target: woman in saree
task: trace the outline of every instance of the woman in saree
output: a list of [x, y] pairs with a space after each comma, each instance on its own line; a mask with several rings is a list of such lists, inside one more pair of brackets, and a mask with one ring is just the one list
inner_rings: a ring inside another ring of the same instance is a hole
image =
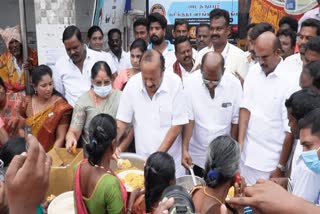
[[8, 134], [10, 138], [18, 136], [22, 136], [24, 135], [19, 134], [19, 128], [22, 128], [24, 124], [24, 120], [23, 119], [20, 115], [21, 110], [23, 109], [23, 105], [25, 97], [20, 93], [13, 93], [12, 91], [8, 91], [2, 78], [0, 76], [0, 116], [2, 119], [4, 123], [4, 128]]
[[121, 181], [111, 169], [110, 167], [110, 163], [116, 147], [116, 142], [117, 128], [116, 123], [112, 116], [105, 114], [96, 115], [91, 121], [89, 128], [89, 144], [85, 145], [88, 155], [88, 159], [84, 159], [77, 167], [75, 177], [75, 189], [74, 187], [76, 209], [78, 214], [89, 214], [87, 213], [102, 214], [107, 213], [111, 214], [126, 213], [126, 209], [125, 207], [127, 199], [127, 194], [124, 186]]
[[132, 195], [132, 192], [130, 198], [128, 205], [128, 209], [134, 214], [154, 213], [160, 201], [162, 193], [167, 187], [176, 183], [175, 174], [175, 166], [173, 158], [168, 153], [164, 152], [155, 152], [149, 156], [146, 162], [144, 169], [144, 195], [142, 191], [138, 192], [134, 191]]
[[[92, 69], [91, 73], [92, 89], [82, 95], [78, 100], [75, 105], [70, 126], [70, 127], [66, 136], [66, 147], [69, 152], [72, 152], [72, 148], [76, 148], [78, 142], [79, 140], [81, 145], [85, 148], [85, 144], [89, 144], [89, 124], [93, 117], [101, 113], [108, 114], [115, 118], [120, 100], [121, 92], [112, 88], [112, 73], [110, 68], [107, 63], [103, 61], [100, 61], [95, 63]], [[132, 139], [133, 134], [131, 133], [128, 140]]]
[[30, 97], [26, 97], [26, 103], [24, 111], [20, 114], [26, 118], [25, 124], [31, 128], [32, 133], [42, 145], [47, 153], [54, 147], [63, 147], [65, 138], [70, 122], [72, 111], [72, 106], [68, 104], [66, 100], [54, 89], [51, 69], [45, 65], [40, 65], [32, 71], [32, 80], [34, 87], [34, 94]]
[[0, 76], [3, 80], [5, 84], [8, 91], [19, 92], [24, 91], [25, 87], [25, 77], [24, 70], [26, 69], [30, 70], [38, 64], [37, 58], [38, 59], [36, 51], [35, 51], [28, 47], [28, 56], [29, 58], [27, 62], [23, 62], [23, 52], [21, 38], [20, 30], [20, 26], [16, 25], [18, 26], [12, 27], [8, 27], [4, 29], [0, 29], [0, 33], [6, 45], [7, 49], [5, 53], [0, 56]]
[[[194, 204], [195, 205], [196, 213], [220, 213], [220, 207], [225, 204], [225, 200], [227, 196], [229, 188], [235, 185], [235, 192], [238, 196], [241, 186], [234, 184], [240, 182], [238, 177], [240, 158], [240, 148], [238, 143], [229, 136], [219, 136], [212, 141], [207, 148], [207, 152], [205, 166], [205, 174], [204, 178], [206, 185], [195, 186], [191, 193]], [[229, 208], [228, 213], [242, 213], [241, 209], [239, 210], [231, 209], [233, 208], [226, 206]]]
[[140, 60], [143, 54], [147, 49], [147, 45], [143, 39], [137, 39], [135, 40], [134, 40], [130, 47], [130, 59], [132, 67], [125, 70], [120, 71], [119, 74], [115, 80], [112, 86], [116, 89], [123, 90], [128, 80], [134, 75], [140, 72]]

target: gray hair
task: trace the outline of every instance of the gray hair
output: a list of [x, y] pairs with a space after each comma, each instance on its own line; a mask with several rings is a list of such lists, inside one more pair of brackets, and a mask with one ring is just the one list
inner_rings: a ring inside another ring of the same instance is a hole
[[205, 167], [205, 174], [204, 178], [207, 185], [213, 188], [219, 185], [228, 181], [232, 181], [239, 169], [240, 157], [240, 148], [238, 143], [233, 139], [229, 136], [225, 135], [224, 136], [220, 136], [216, 138], [212, 141], [208, 147], [206, 160]]

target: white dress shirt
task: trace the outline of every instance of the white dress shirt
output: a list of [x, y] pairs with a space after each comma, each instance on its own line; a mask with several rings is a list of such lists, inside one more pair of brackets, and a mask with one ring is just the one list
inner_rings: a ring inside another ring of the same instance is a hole
[[[183, 92], [181, 79], [176, 75], [171, 73], [165, 72], [160, 86], [157, 91], [151, 99], [148, 94], [142, 79], [141, 73], [134, 75], [127, 84], [122, 94], [116, 118], [121, 121], [133, 124], [135, 140], [136, 153], [147, 158], [149, 155], [158, 150], [166, 135], [171, 126], [178, 125], [182, 125], [188, 123], [185, 101], [185, 97]], [[176, 174], [177, 176], [185, 174], [185, 171], [181, 164], [181, 136], [179, 135], [171, 147], [168, 152], [174, 158], [176, 167]]]
[[188, 116], [190, 120], [194, 120], [195, 123], [191, 140], [189, 146], [189, 152], [194, 163], [204, 169], [207, 148], [211, 141], [221, 135], [230, 135], [231, 128], [231, 124], [238, 124], [239, 112], [239, 107], [242, 95], [242, 87], [240, 81], [235, 76], [228, 72], [225, 72], [219, 84], [215, 89], [215, 96], [213, 100], [211, 97], [209, 91], [204, 84], [200, 70], [197, 70], [187, 78], [184, 81], [185, 90], [187, 97]]
[[[167, 45], [166, 49], [162, 52], [162, 54], [165, 60], [165, 69], [168, 69], [175, 63], [176, 59], [174, 45], [171, 44], [169, 40], [165, 40], [165, 41]], [[148, 46], [148, 49], [152, 49], [153, 47], [152, 43], [151, 42]]]
[[287, 57], [284, 61], [285, 64], [286, 62], [286, 68], [287, 78], [289, 78], [296, 90], [297, 91], [301, 89], [300, 84], [300, 76], [303, 69], [303, 63], [301, 58], [300, 53], [298, 53]]
[[107, 62], [110, 68], [113, 73], [115, 72], [115, 68], [110, 60], [102, 54], [87, 47], [86, 48], [86, 57], [84, 61], [82, 71], [75, 65], [67, 54], [59, 58], [56, 63], [54, 68], [53, 77], [55, 89], [61, 93], [67, 100], [70, 105], [74, 106], [79, 97], [90, 89], [91, 85], [91, 70], [94, 64], [98, 61], [103, 61]]
[[[242, 50], [235, 46], [227, 42], [227, 43], [224, 49], [221, 54], [224, 58], [225, 62], [225, 70], [234, 74], [237, 72], [244, 78], [245, 78], [248, 71], [248, 61], [245, 54]], [[207, 53], [214, 50], [213, 46], [211, 47], [206, 47], [199, 51], [196, 58], [195, 67], [198, 67], [201, 63], [203, 56]]]
[[111, 58], [113, 63], [114, 64], [116, 68], [116, 72], [121, 72], [119, 71], [125, 70], [132, 67], [130, 59], [130, 53], [127, 52], [123, 50], [122, 51], [121, 56], [119, 61], [118, 58], [111, 50], [110, 50], [105, 53], [110, 56], [108, 57]]
[[[187, 71], [179, 62], [179, 66], [181, 70], [182, 76], [182, 81], [183, 81], [194, 73], [196, 70], [194, 66], [193, 67], [190, 71]], [[173, 67], [174, 66], [172, 66], [168, 68], [167, 67], [166, 72], [170, 72], [175, 74]]]
[[302, 158], [300, 157], [299, 157], [296, 164], [296, 168], [295, 172], [291, 177], [289, 181], [292, 188], [292, 194], [293, 194], [306, 200], [312, 203], [317, 203], [319, 198], [320, 192], [320, 175], [315, 173], [306, 166]]
[[250, 114], [247, 130], [244, 141], [243, 149], [241, 158], [244, 163], [244, 165], [263, 172], [270, 172], [274, 170], [279, 160], [286, 132], [290, 132], [288, 125], [287, 110], [284, 104], [286, 99], [292, 94], [293, 90], [285, 72], [286, 68], [285, 62], [281, 61], [273, 72], [266, 76], [259, 64], [254, 65], [248, 74], [244, 84], [244, 89], [243, 96], [240, 107], [249, 110]]

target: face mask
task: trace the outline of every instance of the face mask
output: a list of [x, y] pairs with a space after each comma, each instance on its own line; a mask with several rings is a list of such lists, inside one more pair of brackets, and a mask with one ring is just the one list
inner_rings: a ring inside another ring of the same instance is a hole
[[110, 84], [106, 86], [97, 86], [93, 85], [93, 89], [96, 94], [101, 97], [105, 97], [110, 93], [112, 89], [112, 85]]
[[304, 161], [304, 162], [309, 169], [318, 174], [320, 174], [320, 161], [318, 157], [317, 153], [320, 148], [320, 146], [317, 150], [313, 150], [304, 152], [301, 153], [301, 156]]

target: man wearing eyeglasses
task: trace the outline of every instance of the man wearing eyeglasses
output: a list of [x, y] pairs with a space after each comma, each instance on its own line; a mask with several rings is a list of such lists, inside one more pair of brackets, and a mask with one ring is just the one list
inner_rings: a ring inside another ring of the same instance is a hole
[[243, 98], [240, 106], [239, 135], [238, 141], [242, 150], [240, 169], [242, 175], [248, 184], [255, 184], [259, 178], [268, 179], [271, 177], [279, 177], [284, 175], [286, 165], [293, 143], [293, 137], [288, 126], [287, 112], [284, 104], [286, 99], [291, 95], [295, 88], [293, 84], [288, 77], [286, 71], [286, 65], [280, 56], [281, 45], [279, 40], [273, 32], [264, 32], [255, 40], [255, 48], [256, 58], [259, 63], [253, 66], [248, 74], [244, 84]]
[[242, 89], [240, 81], [233, 75], [229, 72], [224, 72], [224, 58], [220, 53], [211, 51], [205, 54], [202, 60], [201, 66], [201, 70], [196, 71], [186, 78], [184, 83], [188, 104], [187, 106], [188, 110], [189, 123], [184, 130], [183, 137], [183, 153], [182, 164], [187, 168], [193, 164], [194, 164], [194, 171], [196, 175], [203, 177], [203, 170], [205, 162], [206, 152], [207, 147], [213, 139], [221, 135], [230, 135], [235, 139], [237, 139], [238, 133], [238, 128], [239, 106], [242, 94]]

